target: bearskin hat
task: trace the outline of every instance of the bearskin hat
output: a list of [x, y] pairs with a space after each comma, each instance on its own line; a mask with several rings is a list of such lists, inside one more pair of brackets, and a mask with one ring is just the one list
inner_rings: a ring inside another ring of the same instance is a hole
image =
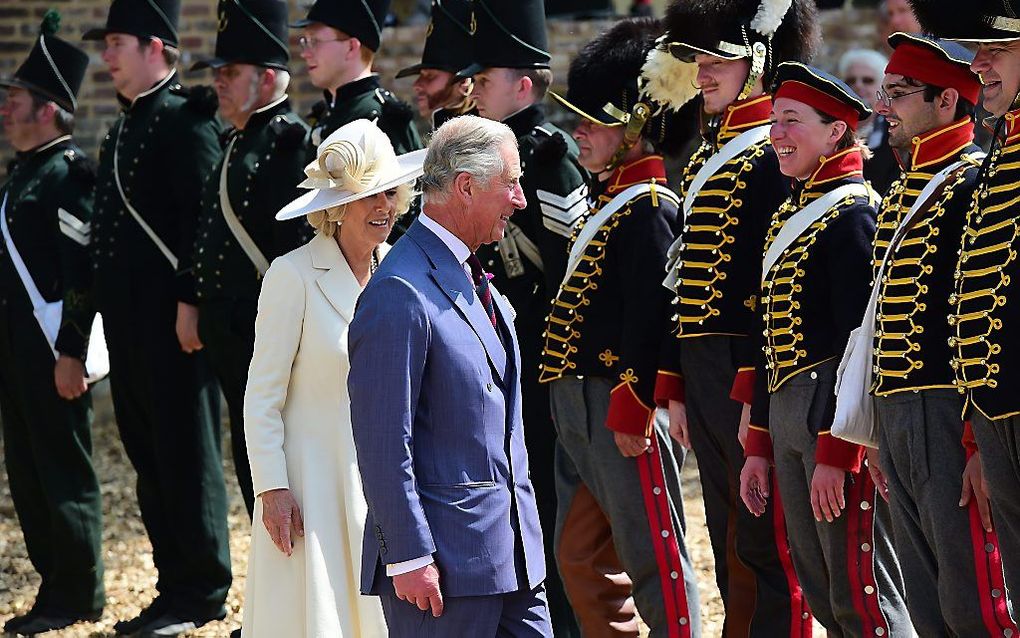
[[911, 7], [925, 32], [943, 39], [971, 42], [984, 42], [1007, 41], [1020, 39], [1020, 0], [978, 0], [968, 3], [967, 9], [963, 10], [957, 0], [910, 0]]
[[658, 152], [669, 154], [677, 153], [697, 129], [698, 114], [693, 105], [682, 109], [674, 109], [654, 101], [643, 90], [645, 82], [641, 76], [648, 52], [654, 48], [657, 39], [662, 33], [661, 22], [651, 18], [630, 18], [618, 22], [585, 45], [571, 63], [568, 75], [568, 90], [565, 97], [552, 93], [553, 97], [567, 108], [582, 117], [607, 126], [624, 126], [631, 119], [633, 107], [641, 101], [650, 107], [652, 114], [642, 129], [644, 139], [651, 142]]
[[776, 65], [785, 61], [809, 62], [821, 40], [817, 9], [814, 0], [674, 0], [667, 8], [663, 21], [667, 34], [664, 42], [673, 43], [670, 52], [689, 61], [698, 53], [707, 53], [729, 59], [736, 59], [750, 56], [746, 49], [758, 42], [765, 42], [770, 50], [764, 74], [765, 87], [773, 82]]

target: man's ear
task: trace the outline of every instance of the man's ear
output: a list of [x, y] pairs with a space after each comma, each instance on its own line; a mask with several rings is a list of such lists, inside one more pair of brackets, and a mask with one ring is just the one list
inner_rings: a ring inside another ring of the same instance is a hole
[[44, 124], [50, 124], [54, 121], [58, 107], [53, 101], [48, 101], [39, 106], [35, 114], [37, 122]]
[[150, 38], [149, 45], [145, 50], [149, 61], [163, 60], [163, 52], [165, 45], [161, 39], [157, 38]]
[[520, 101], [525, 101], [531, 98], [533, 86], [533, 83], [531, 78], [527, 76], [522, 76], [518, 81], [517, 96]]
[[461, 172], [456, 175], [453, 184], [453, 192], [460, 201], [465, 204], [470, 204], [473, 199], [473, 176], [469, 173], [465, 172]]
[[951, 88], [947, 88], [939, 95], [937, 107], [941, 109], [947, 110], [955, 114], [957, 104], [959, 103], [960, 97], [958, 90]]
[[349, 40], [351, 46], [346, 56], [345, 56], [348, 61], [353, 60], [360, 60], [362, 55], [361, 51], [362, 45], [360, 39], [352, 36]]
[[262, 69], [256, 69], [256, 72], [260, 74], [259, 82], [260, 92], [269, 92], [271, 94], [274, 87], [278, 70], [271, 68], [264, 68]]

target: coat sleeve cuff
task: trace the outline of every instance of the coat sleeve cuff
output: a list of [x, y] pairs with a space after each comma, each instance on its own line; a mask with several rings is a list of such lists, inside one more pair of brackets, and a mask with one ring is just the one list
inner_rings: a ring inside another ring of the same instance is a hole
[[189, 271], [182, 271], [177, 274], [175, 285], [175, 290], [177, 301], [193, 305], [198, 305], [198, 299], [196, 291], [196, 282], [193, 274]]
[[969, 459], [972, 455], [978, 451], [977, 445], [972, 426], [972, 422], [969, 420], [964, 421], [964, 426], [962, 438], [962, 443], [966, 451], [966, 457]]
[[635, 435], [650, 436], [650, 427], [654, 410], [639, 399], [635, 392], [633, 385], [627, 381], [623, 381], [611, 390], [606, 425], [611, 431]]
[[654, 400], [657, 406], [664, 408], [668, 408], [670, 401], [678, 401], [685, 404], [685, 386], [683, 376], [679, 373], [663, 370], [658, 370], [654, 391]]
[[753, 425], [749, 425], [748, 428], [747, 438], [745, 442], [744, 453], [745, 458], [755, 456], [767, 458], [771, 461], [773, 460], [773, 449], [771, 437], [768, 429]]
[[751, 367], [739, 369], [731, 387], [730, 394], [730, 398], [738, 402], [750, 405], [753, 403], [756, 374], [755, 368]]
[[864, 454], [864, 447], [832, 436], [829, 430], [818, 434], [815, 458], [817, 463], [838, 467], [852, 473], [860, 471]]

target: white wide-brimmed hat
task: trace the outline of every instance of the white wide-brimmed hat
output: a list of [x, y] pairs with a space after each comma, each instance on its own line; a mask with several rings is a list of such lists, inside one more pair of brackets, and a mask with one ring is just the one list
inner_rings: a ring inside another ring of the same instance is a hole
[[282, 221], [343, 205], [393, 188], [421, 176], [426, 149], [417, 150], [397, 157], [388, 138], [371, 120], [359, 119], [344, 125], [326, 138], [318, 147], [316, 159], [305, 167], [306, 178], [298, 187], [312, 189], [288, 204], [276, 214], [276, 219]]

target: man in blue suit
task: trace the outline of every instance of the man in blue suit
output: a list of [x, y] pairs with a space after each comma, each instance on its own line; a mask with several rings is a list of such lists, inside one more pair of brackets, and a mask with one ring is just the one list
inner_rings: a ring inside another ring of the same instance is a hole
[[527, 206], [520, 184], [521, 169], [515, 136], [506, 125], [472, 116], [464, 116], [447, 122], [436, 131], [424, 162], [422, 213], [391, 251], [362, 294], [349, 333], [351, 368], [349, 383], [355, 444], [369, 508], [362, 564], [362, 593], [380, 596], [391, 636], [552, 636], [543, 582], [546, 576], [542, 537], [533, 489], [529, 479], [521, 415], [520, 355], [511, 306], [489, 283], [474, 252], [480, 245], [500, 240], [512, 213]]

